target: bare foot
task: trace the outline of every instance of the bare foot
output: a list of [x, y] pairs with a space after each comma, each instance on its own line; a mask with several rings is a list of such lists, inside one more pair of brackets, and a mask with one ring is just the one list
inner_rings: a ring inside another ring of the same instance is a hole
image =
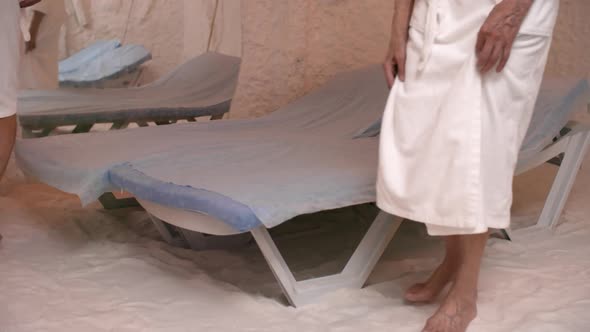
[[406, 301], [413, 303], [426, 303], [434, 301], [449, 282], [450, 283], [453, 279], [457, 269], [457, 264], [445, 259], [445, 261], [436, 269], [427, 282], [415, 284], [407, 290], [404, 297]]
[[451, 291], [438, 310], [427, 322], [423, 332], [465, 332], [471, 321], [477, 316], [476, 295], [470, 296], [459, 296], [458, 292]]

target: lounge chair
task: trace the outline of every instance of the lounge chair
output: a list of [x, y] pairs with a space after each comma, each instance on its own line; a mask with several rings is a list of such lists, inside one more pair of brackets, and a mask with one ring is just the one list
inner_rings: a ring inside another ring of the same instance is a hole
[[[147, 49], [140, 45], [131, 44], [109, 49], [108, 47], [113, 45], [113, 42], [103, 44], [93, 48], [89, 51], [83, 52], [82, 56], [78, 56], [73, 60], [78, 60], [79, 64], [75, 69], [66, 71], [66, 69], [72, 69], [75, 61], [68, 61], [66, 66], [60, 66], [59, 79], [60, 87], [91, 88], [120, 87], [125, 87], [130, 85], [137, 80], [140, 74], [139, 68], [144, 63], [148, 61], [153, 57]], [[115, 80], [118, 80], [116, 86], [113, 86]]]
[[150, 84], [138, 88], [118, 89], [61, 89], [49, 91], [22, 91], [19, 97], [18, 114], [24, 137], [34, 137], [47, 136], [56, 132], [57, 127], [74, 126], [69, 132], [78, 133], [90, 131], [95, 124], [112, 124], [111, 129], [125, 129], [131, 122], [146, 127], [150, 121], [159, 125], [174, 123], [180, 120], [195, 121], [197, 117], [210, 116], [214, 119], [218, 119], [228, 112], [237, 83], [240, 64], [239, 58], [213, 53], [208, 53], [197, 57], [178, 67], [167, 75]]
[[[61, 190], [78, 195], [84, 204], [94, 201], [105, 192], [123, 190], [132, 193], [151, 216], [164, 238], [173, 243], [179, 240], [178, 229], [216, 235], [251, 233], [292, 305], [297, 306], [312, 302], [319, 296], [340, 288], [358, 288], [362, 286], [401, 223], [401, 218], [382, 213], [377, 216], [344, 269], [340, 274], [302, 281], [296, 280], [276, 246], [268, 230], [299, 215], [374, 202], [379, 139], [362, 128], [370, 128], [381, 115], [388, 93], [380, 66], [371, 67], [339, 75], [320, 89], [269, 115], [257, 119], [222, 121], [70, 136], [57, 136], [32, 140], [19, 140], [17, 144], [17, 159], [25, 173]], [[547, 149], [540, 148], [530, 153], [545, 161], [564, 151], [579, 161], [588, 143], [588, 128], [577, 127], [565, 137], [561, 137]], [[537, 112], [554, 116], [571, 112], [560, 106], [577, 104], [587, 90], [586, 83], [579, 83], [556, 95], [559, 102], [548, 112]], [[566, 178], [575, 178], [576, 169], [565, 158], [562, 168]], [[554, 121], [542, 122], [554, 124], [549, 129], [555, 137], [563, 125]], [[551, 146], [558, 146], [569, 139], [571, 143], [550, 153]]]

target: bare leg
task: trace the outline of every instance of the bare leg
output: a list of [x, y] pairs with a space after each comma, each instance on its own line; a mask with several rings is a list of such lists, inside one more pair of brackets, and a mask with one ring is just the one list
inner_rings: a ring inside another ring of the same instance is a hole
[[[13, 116], [5, 118], [0, 118], [0, 180], [1, 180], [11, 155], [15, 140], [16, 130], [16, 116]], [[2, 237], [0, 234], [0, 240]]]
[[470, 323], [477, 316], [477, 289], [482, 257], [489, 234], [483, 234], [459, 236], [459, 240], [460, 262], [453, 285], [447, 296], [437, 311], [428, 321], [423, 332], [465, 332]]
[[0, 118], [0, 180], [3, 175], [11, 155], [15, 140], [16, 130], [16, 116], [13, 116], [5, 118]]
[[405, 298], [406, 301], [414, 303], [427, 303], [435, 300], [443, 289], [455, 278], [456, 272], [459, 266], [461, 254], [460, 249], [460, 240], [458, 236], [445, 236], [446, 248], [446, 253], [443, 261], [426, 282], [415, 284], [406, 291]]

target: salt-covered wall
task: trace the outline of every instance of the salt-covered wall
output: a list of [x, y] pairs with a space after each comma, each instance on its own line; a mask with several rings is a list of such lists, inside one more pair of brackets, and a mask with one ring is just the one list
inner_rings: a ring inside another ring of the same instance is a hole
[[195, 56], [203, 53], [209, 50], [240, 57], [242, 53], [241, 26], [241, 1], [237, 0], [184, 0], [184, 4], [183, 59], [189, 59]]
[[590, 24], [588, 23], [590, 16], [590, 1], [584, 0], [560, 0], [560, 13], [553, 40], [552, 51], [548, 60], [547, 75], [554, 75], [565, 76], [572, 75], [590, 77]]
[[[220, 0], [217, 18], [224, 28], [214, 31], [213, 43], [222, 49], [227, 44], [234, 54], [244, 53], [240, 82], [231, 113], [232, 118], [259, 116], [270, 112], [315, 88], [336, 72], [382, 61], [386, 50], [394, 0]], [[152, 51], [154, 58], [149, 65], [150, 80], [161, 75], [191, 56], [199, 53], [207, 47], [209, 30], [201, 30], [207, 27], [214, 11], [215, 0], [81, 0], [89, 13], [89, 27], [77, 27], [72, 17], [68, 26], [68, 48], [73, 51], [98, 38], [118, 38], [126, 42], [143, 43]], [[561, 0], [561, 10], [547, 69], [549, 75], [590, 76], [590, 26], [585, 22], [590, 14], [590, 1], [574, 0]], [[241, 21], [241, 49], [236, 48], [236, 35], [240, 35], [236, 22]]]

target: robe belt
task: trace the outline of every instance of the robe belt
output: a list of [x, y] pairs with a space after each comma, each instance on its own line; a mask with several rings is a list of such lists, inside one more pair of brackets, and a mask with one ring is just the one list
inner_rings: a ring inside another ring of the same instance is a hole
[[427, 6], [428, 6], [426, 19], [424, 33], [424, 43], [423, 47], [421, 51], [420, 61], [418, 65], [418, 71], [423, 71], [431, 57], [432, 50], [440, 25], [439, 19], [440, 11], [440, 4], [441, 0], [426, 0]]

